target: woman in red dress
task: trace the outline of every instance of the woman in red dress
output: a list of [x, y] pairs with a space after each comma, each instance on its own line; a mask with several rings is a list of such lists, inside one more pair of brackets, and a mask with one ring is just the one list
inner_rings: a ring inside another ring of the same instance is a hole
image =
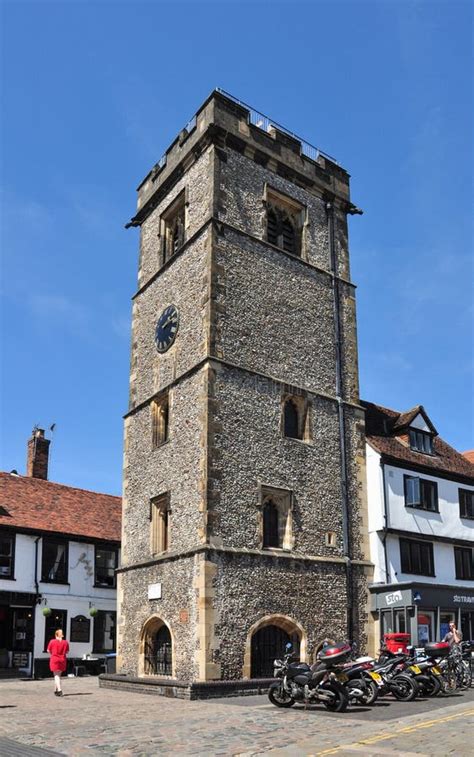
[[63, 693], [61, 689], [61, 674], [66, 671], [67, 663], [66, 656], [69, 651], [69, 644], [63, 637], [63, 631], [59, 628], [55, 633], [55, 638], [49, 642], [47, 649], [51, 656], [50, 661], [50, 669], [54, 675], [55, 685], [55, 696], [63, 696]]

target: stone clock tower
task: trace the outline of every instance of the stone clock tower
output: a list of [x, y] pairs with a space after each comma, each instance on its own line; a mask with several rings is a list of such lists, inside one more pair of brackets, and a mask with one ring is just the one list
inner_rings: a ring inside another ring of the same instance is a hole
[[367, 556], [363, 409], [359, 405], [355, 302], [349, 269], [346, 215], [359, 212], [349, 199], [349, 175], [335, 161], [223, 92], [214, 91], [138, 188], [138, 211], [129, 225], [140, 227], [139, 285], [133, 300], [130, 406], [125, 421], [122, 564], [119, 575], [118, 671], [135, 680], [181, 686], [202, 682], [253, 679], [269, 676], [272, 658], [290, 638], [304, 659], [310, 660], [323, 637], [353, 638], [363, 646], [367, 643], [366, 591], [370, 565]]

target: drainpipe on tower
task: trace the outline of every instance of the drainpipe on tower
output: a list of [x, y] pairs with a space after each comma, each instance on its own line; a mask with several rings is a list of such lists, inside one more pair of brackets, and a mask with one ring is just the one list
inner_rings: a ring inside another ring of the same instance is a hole
[[353, 642], [354, 626], [353, 588], [350, 531], [349, 520], [348, 470], [346, 451], [342, 374], [341, 316], [340, 309], [339, 282], [337, 275], [337, 265], [334, 228], [334, 207], [332, 201], [327, 201], [326, 206], [330, 262], [333, 284], [333, 313], [336, 353], [336, 391], [340, 452], [340, 469], [341, 481], [343, 544], [346, 572], [347, 618], [347, 635], [349, 641]]

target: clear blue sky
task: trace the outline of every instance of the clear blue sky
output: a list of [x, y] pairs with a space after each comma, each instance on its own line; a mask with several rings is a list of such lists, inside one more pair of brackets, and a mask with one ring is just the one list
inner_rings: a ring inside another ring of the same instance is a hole
[[366, 212], [350, 221], [352, 276], [358, 287], [358, 324], [362, 397], [402, 411], [422, 402], [442, 436], [461, 451], [473, 447], [473, 193], [472, 4], [468, 1], [320, 2], [214, 3], [110, 2], [2, 2], [2, 191], [1, 469], [24, 471], [27, 439], [35, 423], [47, 428], [56, 422], [51, 465], [52, 480], [114, 493], [121, 492], [122, 416], [127, 408], [130, 304], [136, 281], [138, 231], [122, 228], [134, 211], [137, 185], [213, 88], [221, 86], [336, 157], [352, 176], [352, 200]]

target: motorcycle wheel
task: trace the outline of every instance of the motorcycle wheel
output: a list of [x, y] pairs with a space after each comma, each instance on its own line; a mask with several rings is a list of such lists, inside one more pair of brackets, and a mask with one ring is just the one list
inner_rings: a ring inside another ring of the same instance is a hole
[[391, 691], [396, 699], [400, 701], [411, 701], [415, 699], [418, 693], [418, 688], [415, 682], [407, 676], [400, 675], [395, 677], [393, 681], [394, 686]]
[[349, 702], [348, 694], [345, 688], [337, 683], [334, 682], [330, 683], [324, 684], [323, 688], [334, 693], [335, 696], [333, 700], [329, 702], [323, 702], [326, 709], [332, 712], [343, 712], [347, 709]]
[[[350, 701], [360, 704], [371, 706], [377, 698], [378, 694], [378, 689], [376, 685], [373, 681], [369, 681], [362, 679], [353, 679], [348, 682], [347, 688]], [[361, 695], [357, 696], [352, 695], [352, 688], [356, 688], [365, 692]]]
[[441, 690], [441, 682], [437, 677], [433, 676], [429, 676], [427, 681], [423, 685], [423, 691], [426, 696], [431, 697], [437, 696]]
[[374, 681], [366, 681], [367, 693], [361, 701], [367, 706], [372, 706], [378, 698], [379, 694], [379, 688]]
[[281, 684], [277, 683], [278, 684], [272, 684], [268, 692], [268, 697], [271, 703], [278, 707], [285, 708], [291, 707], [295, 704], [295, 700], [286, 692], [284, 690]]

